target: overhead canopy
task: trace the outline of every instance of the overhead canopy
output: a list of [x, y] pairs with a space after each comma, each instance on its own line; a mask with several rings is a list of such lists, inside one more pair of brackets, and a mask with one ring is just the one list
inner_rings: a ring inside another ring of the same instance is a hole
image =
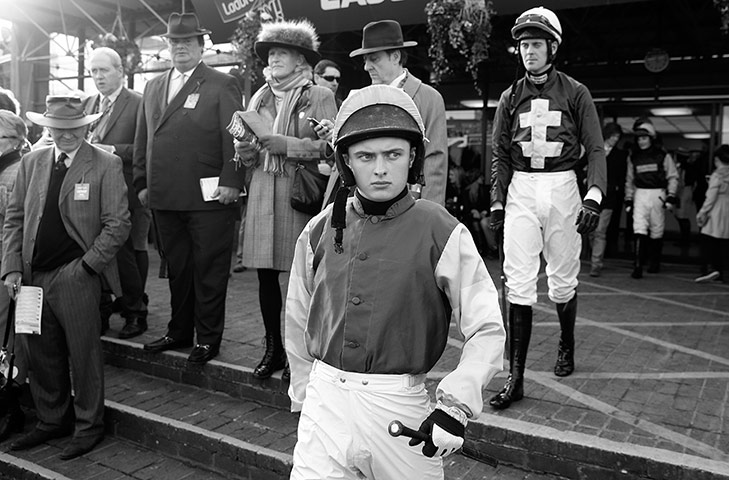
[[[290, 19], [309, 18], [321, 34], [360, 30], [367, 22], [383, 19], [394, 19], [405, 25], [422, 24], [426, 20], [424, 9], [429, 0], [0, 0], [0, 18], [23, 24], [31, 24], [45, 33], [59, 32], [73, 34], [83, 28], [90, 35], [108, 32], [119, 11], [127, 27], [132, 27], [130, 34], [136, 37], [164, 33], [166, 20], [171, 12], [194, 11], [198, 14], [202, 25], [213, 31], [212, 40], [217, 43], [227, 42], [234, 30], [238, 19], [255, 6], [263, 4], [266, 9]], [[544, 0], [539, 3], [549, 8], [562, 9], [626, 3], [635, 3], [635, 0]], [[534, 0], [494, 0], [493, 5], [499, 15], [510, 15], [520, 12], [534, 5]]]

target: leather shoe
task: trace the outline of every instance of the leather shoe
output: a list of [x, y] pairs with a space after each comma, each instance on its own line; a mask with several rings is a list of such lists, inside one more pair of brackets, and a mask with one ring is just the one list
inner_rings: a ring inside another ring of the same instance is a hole
[[29, 449], [53, 439], [63, 437], [70, 435], [71, 431], [66, 429], [42, 430], [36, 427], [30, 432], [19, 439], [10, 445], [10, 450], [17, 451]]
[[65, 460], [69, 460], [80, 456], [91, 451], [99, 443], [103, 440], [103, 434], [101, 435], [91, 435], [80, 437], [74, 437], [66, 446], [59, 456], [60, 459]]
[[19, 433], [23, 430], [25, 422], [25, 414], [20, 408], [16, 408], [0, 419], [0, 443], [5, 441], [7, 439], [14, 433]]
[[176, 340], [168, 336], [165, 336], [157, 340], [144, 345], [143, 349], [152, 353], [157, 353], [172, 349], [185, 348], [191, 346], [193, 342], [189, 341]]
[[219, 354], [219, 344], [197, 344], [193, 350], [188, 358], [188, 362], [195, 364], [203, 364], [207, 362]]
[[141, 318], [132, 317], [126, 321], [124, 326], [119, 333], [118, 338], [123, 339], [128, 339], [143, 334], [147, 329], [147, 322]]

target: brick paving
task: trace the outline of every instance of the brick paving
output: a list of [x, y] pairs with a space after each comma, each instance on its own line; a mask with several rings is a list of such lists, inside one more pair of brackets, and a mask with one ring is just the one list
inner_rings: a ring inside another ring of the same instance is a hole
[[[580, 277], [576, 355], [577, 369], [571, 377], [559, 378], [552, 374], [559, 334], [559, 325], [554, 307], [546, 296], [546, 280], [542, 277], [539, 284], [539, 303], [535, 306], [534, 325], [527, 366], [526, 397], [507, 410], [494, 412], [486, 403], [480, 422], [488, 424], [492, 419], [501, 417], [529, 422], [563, 431], [575, 431], [605, 439], [682, 453], [729, 464], [729, 354], [729, 285], [720, 283], [696, 284], [692, 281], [698, 272], [695, 266], [664, 264], [662, 274], [648, 274], [641, 280], [631, 280], [629, 261], [608, 259], [601, 278], [588, 277], [586, 265]], [[254, 269], [231, 275], [228, 293], [225, 340], [218, 360], [253, 368], [263, 353], [263, 328], [258, 308], [256, 275]], [[150, 294], [150, 330], [138, 340], [143, 342], [155, 339], [166, 332], [168, 294], [166, 280], [150, 277], [147, 290]], [[430, 376], [431, 386], [457, 362], [459, 341], [452, 330], [453, 337], [445, 354]], [[485, 393], [485, 399], [499, 390], [506, 375], [505, 371], [493, 380]], [[498, 283], [498, 264], [494, 261], [486, 261], [492, 275]], [[288, 276], [282, 273], [280, 280], [284, 293]], [[120, 321], [112, 321], [112, 328], [120, 328]]]
[[[630, 265], [626, 260], [607, 260], [601, 278], [589, 278], [586, 265], [580, 278], [575, 374], [561, 379], [552, 374], [559, 333], [556, 311], [546, 295], [546, 279], [540, 278], [539, 303], [535, 306], [534, 327], [527, 364], [526, 397], [505, 411], [493, 411], [486, 402], [482, 416], [469, 427], [469, 433], [480, 432], [478, 426], [502, 426], [507, 429], [535, 431], [558, 440], [573, 439], [579, 443], [681, 463], [709, 465], [712, 472], [729, 477], [729, 359], [729, 285], [718, 283], [695, 285], [696, 267], [666, 263], [661, 273], [634, 280], [629, 277]], [[184, 401], [186, 395], [201, 395], [200, 389], [172, 383], [173, 393], [160, 397], [154, 393], [161, 380], [107, 366], [107, 397], [118, 402], [133, 402], [140, 408], [196, 424], [202, 428], [243, 439], [258, 438], [279, 451], [291, 453], [295, 434], [295, 416], [273, 408], [211, 392], [194, 408]], [[252, 369], [263, 354], [263, 329], [258, 308], [257, 278], [254, 269], [230, 276], [225, 335], [218, 362]], [[145, 343], [166, 333], [169, 296], [165, 280], [150, 276], [147, 289], [150, 297], [150, 330], [132, 342]], [[485, 465], [457, 455], [449, 466], [450, 479], [493, 478], [546, 478], [515, 469], [513, 474], [502, 471], [498, 476]], [[429, 391], [457, 363], [460, 341], [454, 330], [445, 354], [428, 379]], [[506, 376], [505, 371], [494, 379], [483, 394], [486, 400], [500, 389]], [[115, 315], [108, 337], [115, 337], [123, 322]], [[493, 278], [498, 282], [498, 267], [495, 261], [486, 261]], [[144, 386], [121, 388], [130, 377]], [[150, 272], [157, 274], [156, 257], [153, 251]], [[282, 273], [280, 280], [284, 293], [288, 276]], [[530, 461], [538, 470], [540, 458]], [[209, 417], [199, 413], [204, 409], [209, 409]]]

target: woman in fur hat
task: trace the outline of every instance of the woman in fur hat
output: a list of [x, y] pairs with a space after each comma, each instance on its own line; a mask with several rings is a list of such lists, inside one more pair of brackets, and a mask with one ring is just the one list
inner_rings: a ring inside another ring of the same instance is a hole
[[[318, 53], [319, 41], [313, 25], [306, 20], [264, 23], [255, 46], [256, 53], [268, 65], [263, 72], [267, 83], [251, 97], [248, 110], [257, 112], [270, 127], [272, 134], [259, 137], [259, 146], [243, 141], [236, 142], [236, 152], [245, 165], [253, 169], [249, 193], [242, 263], [257, 270], [259, 282], [259, 301], [266, 334], [265, 338], [266, 350], [263, 358], [252, 374], [259, 378], [268, 378], [275, 372], [288, 366], [281, 336], [282, 298], [278, 273], [290, 270], [296, 240], [311, 216], [293, 209], [290, 205], [291, 189], [297, 164], [303, 162], [317, 162], [332, 155], [326, 141], [319, 139], [306, 118], [333, 119], [337, 111], [334, 96], [331, 90], [314, 85], [312, 67], [320, 58]], [[285, 369], [283, 378], [288, 378], [288, 368]]]

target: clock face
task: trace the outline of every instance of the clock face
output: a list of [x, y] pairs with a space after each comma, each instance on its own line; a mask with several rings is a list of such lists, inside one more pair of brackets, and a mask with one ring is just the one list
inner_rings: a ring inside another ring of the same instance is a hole
[[669, 55], [665, 50], [659, 49], [652, 49], [647, 52], [644, 59], [645, 64], [645, 68], [650, 72], [654, 73], [658, 73], [666, 69], [670, 61]]

